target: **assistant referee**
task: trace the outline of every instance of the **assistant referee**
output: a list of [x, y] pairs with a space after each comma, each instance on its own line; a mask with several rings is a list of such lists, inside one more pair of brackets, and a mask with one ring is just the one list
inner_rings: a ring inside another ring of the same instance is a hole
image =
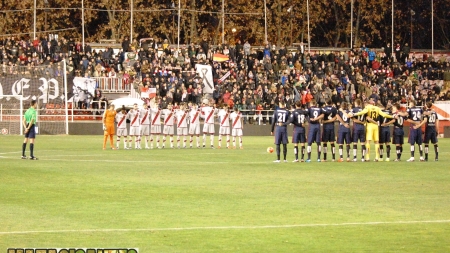
[[36, 120], [37, 118], [37, 114], [36, 110], [37, 104], [36, 100], [32, 100], [30, 106], [30, 108], [26, 111], [22, 121], [24, 129], [25, 137], [22, 147], [22, 159], [27, 159], [25, 152], [28, 141], [30, 141], [30, 160], [38, 160], [38, 158], [34, 156], [34, 142], [36, 134], [35, 127]]

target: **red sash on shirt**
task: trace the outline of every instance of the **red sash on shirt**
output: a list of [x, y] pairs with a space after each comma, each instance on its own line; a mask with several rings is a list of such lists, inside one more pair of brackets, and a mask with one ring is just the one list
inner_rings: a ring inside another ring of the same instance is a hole
[[168, 124], [167, 123], [170, 119], [172, 116], [173, 111], [172, 110], [165, 120], [164, 124]]
[[197, 111], [193, 118], [191, 122], [195, 122], [195, 121], [197, 118], [199, 114], [199, 113], [198, 109]]
[[211, 117], [214, 113], [214, 109], [212, 109], [205, 122], [208, 122]]
[[136, 121], [139, 115], [138, 114], [137, 112], [131, 124], [133, 125]]
[[181, 124], [184, 120], [186, 115], [186, 111], [181, 118], [178, 123], [178, 127], [180, 127]]
[[240, 115], [239, 113], [234, 121], [232, 127], [233, 125], [233, 129], [236, 124], [240, 119]]
[[126, 117], [126, 115], [124, 115], [118, 124], [118, 126], [119, 128], [125, 119]]
[[229, 114], [227, 112], [226, 114], [222, 120], [221, 123], [222, 126], [228, 118]]
[[147, 109], [146, 113], [143, 118], [141, 122], [141, 126], [143, 124], [146, 119], [148, 115], [148, 111]]
[[159, 119], [159, 117], [160, 111], [158, 110], [155, 116], [152, 121], [152, 125], [154, 125], [157, 119]]

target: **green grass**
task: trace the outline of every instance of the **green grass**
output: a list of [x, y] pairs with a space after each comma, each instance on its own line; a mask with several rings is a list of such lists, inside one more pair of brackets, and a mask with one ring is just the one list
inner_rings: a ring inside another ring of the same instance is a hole
[[[35, 151], [40, 161], [20, 160], [21, 136], [0, 136], [0, 252], [10, 247], [137, 247], [142, 252], [450, 252], [450, 183], [449, 160], [450, 139], [440, 139], [440, 161], [434, 163], [434, 150], [430, 149], [430, 162], [326, 163], [273, 164], [276, 155], [266, 153], [266, 147], [273, 146], [271, 137], [244, 137], [245, 150], [204, 149], [170, 150], [101, 150], [102, 136], [38, 136]], [[405, 145], [402, 160], [409, 158], [409, 145]], [[293, 146], [289, 145], [288, 161], [293, 161]], [[317, 155], [313, 145], [313, 159]]]

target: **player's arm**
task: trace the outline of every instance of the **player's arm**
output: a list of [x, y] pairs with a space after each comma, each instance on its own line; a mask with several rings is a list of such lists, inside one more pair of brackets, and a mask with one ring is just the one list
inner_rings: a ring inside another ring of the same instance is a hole
[[[338, 113], [335, 118], [337, 118], [337, 119], [344, 127], [349, 128], [349, 126], [347, 122], [346, 123]], [[345, 113], [344, 111], [343, 113]]]
[[394, 118], [395, 119], [391, 119], [391, 120], [387, 122], [382, 124], [382, 126], [388, 126], [394, 123], [396, 119]]
[[394, 117], [384, 112], [379, 108], [375, 109], [377, 110], [378, 114], [384, 117], [384, 118], [388, 118], [390, 119], [394, 118]]
[[436, 134], [439, 135], [439, 120], [436, 116], [435, 126], [436, 130]]
[[334, 123], [332, 122], [336, 121], [338, 114], [336, 114], [333, 118], [329, 119], [323, 121], [322, 123], [326, 124], [327, 123]]
[[325, 115], [323, 114], [321, 114], [315, 118], [310, 119], [313, 121], [318, 121], [324, 118]]
[[429, 118], [425, 117], [420, 123], [415, 125], [415, 126], [412, 127], [415, 129], [417, 129], [423, 126], [428, 120], [427, 119]]
[[106, 119], [107, 109], [105, 109], [105, 110], [102, 117], [103, 126], [103, 130], [106, 130]]
[[368, 108], [364, 108], [364, 109], [357, 113], [352, 113], [351, 111], [350, 116], [354, 117], [352, 116], [358, 116], [362, 115], [367, 114], [368, 110]]
[[275, 123], [276, 119], [276, 110], [273, 114], [272, 119], [271, 130], [271, 134], [272, 136], [275, 128], [276, 121]]

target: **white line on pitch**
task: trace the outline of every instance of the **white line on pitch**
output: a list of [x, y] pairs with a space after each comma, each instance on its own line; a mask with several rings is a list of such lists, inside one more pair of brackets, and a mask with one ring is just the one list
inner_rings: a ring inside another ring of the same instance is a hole
[[398, 221], [364, 222], [337, 223], [323, 224], [303, 224], [281, 225], [272, 225], [250, 226], [217, 226], [195, 227], [188, 227], [158, 228], [146, 228], [112, 229], [95, 229], [61, 230], [53, 230], [31, 231], [6, 231], [0, 232], [0, 235], [3, 234], [7, 235], [12, 234], [28, 234], [51, 233], [73, 233], [110, 232], [117, 232], [162, 231], [176, 231], [199, 230], [226, 230], [249, 229], [269, 229], [288, 228], [311, 227], [355, 226], [362, 226], [385, 225], [408, 224], [416, 224], [439, 223], [450, 223], [450, 220], [427, 220], [423, 221]]

